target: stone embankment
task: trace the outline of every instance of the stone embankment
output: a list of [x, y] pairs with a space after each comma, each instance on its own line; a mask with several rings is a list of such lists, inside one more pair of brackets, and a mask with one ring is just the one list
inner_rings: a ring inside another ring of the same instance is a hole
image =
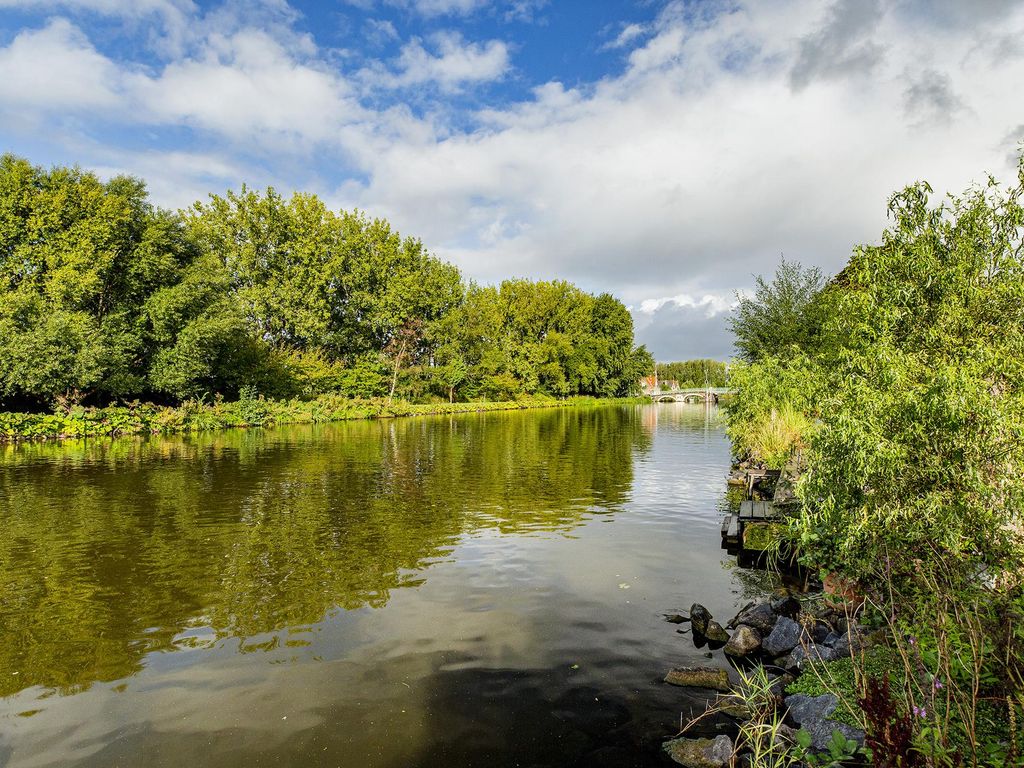
[[[690, 623], [690, 633], [697, 646], [721, 651], [731, 666], [748, 670], [763, 667], [777, 712], [785, 721], [779, 730], [780, 738], [793, 740], [797, 728], [808, 732], [813, 750], [826, 751], [835, 731], [863, 746], [864, 732], [832, 718], [839, 703], [835, 695], [810, 696], [786, 691], [801, 674], [827, 675], [827, 665], [866, 648], [871, 641], [868, 631], [839, 607], [827, 603], [814, 607], [789, 592], [781, 591], [770, 599], [747, 604], [723, 627], [702, 604], [693, 604], [687, 617], [676, 614], [665, 617], [671, 623]], [[726, 715], [734, 724], [732, 734], [741, 733], [740, 725], [751, 717], [742, 686], [732, 684], [729, 671], [723, 667], [673, 667], [664, 678], [667, 684], [687, 687], [706, 694], [708, 712], [693, 721], [697, 722], [707, 715]], [[682, 735], [665, 742], [663, 748], [673, 761], [690, 768], [725, 768], [734, 757], [742, 758], [746, 748], [741, 740], [722, 733], [711, 738], [692, 738]]]

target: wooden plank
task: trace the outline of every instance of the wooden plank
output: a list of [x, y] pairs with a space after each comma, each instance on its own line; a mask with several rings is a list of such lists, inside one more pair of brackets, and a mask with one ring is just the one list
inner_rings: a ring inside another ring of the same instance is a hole
[[727, 537], [726, 536], [728, 531], [731, 518], [731, 515], [727, 514], [723, 516], [721, 527], [721, 535], [723, 539]]
[[725, 538], [730, 541], [739, 542], [740, 532], [739, 514], [735, 513], [729, 517], [729, 527]]
[[739, 516], [743, 518], [748, 518], [752, 517], [753, 513], [753, 508], [754, 502], [749, 500], [740, 502]]

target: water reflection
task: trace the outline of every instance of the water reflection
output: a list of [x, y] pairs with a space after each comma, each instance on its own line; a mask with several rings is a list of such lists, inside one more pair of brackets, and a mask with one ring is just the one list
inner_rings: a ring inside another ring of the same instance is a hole
[[[645, 450], [650, 440], [631, 409], [550, 410], [539, 414], [494, 414], [474, 418], [398, 420], [219, 434], [189, 438], [6, 447], [0, 477], [0, 577], [0, 696], [35, 684], [69, 693], [135, 673], [147, 653], [208, 645], [224, 637], [246, 638], [319, 621], [332, 610], [384, 606], [395, 589], [421, 583], [427, 564], [444, 556], [461, 535], [489, 526], [505, 533], [573, 529], [585, 514], [614, 511], [628, 496], [632, 479], [632, 452]], [[238, 645], [243, 652], [305, 642], [298, 637]]]
[[713, 408], [668, 405], [522, 412], [235, 432], [181, 439], [129, 440], [0, 448], [0, 733], [0, 763], [16, 768], [53, 765], [248, 766], [540, 766], [660, 765], [659, 743], [700, 703], [682, 690], [659, 684], [667, 665], [714, 663], [661, 617], [699, 600], [719, 616], [728, 615], [747, 586], [735, 580], [718, 543], [728, 445]]

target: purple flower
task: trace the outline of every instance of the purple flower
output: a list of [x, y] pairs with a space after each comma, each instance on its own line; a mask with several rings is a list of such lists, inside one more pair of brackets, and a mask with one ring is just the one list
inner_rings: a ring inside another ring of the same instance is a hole
[[940, 690], [944, 688], [944, 686], [942, 682], [937, 677], [933, 682], [934, 691], [935, 690]]
[[909, 635], [908, 641], [911, 646], [916, 646], [917, 641], [915, 636], [911, 635], [910, 637]]
[[923, 718], [927, 716], [927, 712], [925, 707], [919, 707], [915, 705], [913, 707], [913, 713], [916, 717]]

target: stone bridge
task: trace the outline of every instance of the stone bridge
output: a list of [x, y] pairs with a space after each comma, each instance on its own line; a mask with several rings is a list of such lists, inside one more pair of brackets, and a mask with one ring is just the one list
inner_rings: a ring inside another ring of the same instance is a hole
[[649, 391], [645, 391], [645, 395], [649, 396], [656, 403], [672, 402], [691, 403], [717, 403], [720, 396], [731, 391], [727, 388], [695, 388], [693, 389], [680, 389]]

